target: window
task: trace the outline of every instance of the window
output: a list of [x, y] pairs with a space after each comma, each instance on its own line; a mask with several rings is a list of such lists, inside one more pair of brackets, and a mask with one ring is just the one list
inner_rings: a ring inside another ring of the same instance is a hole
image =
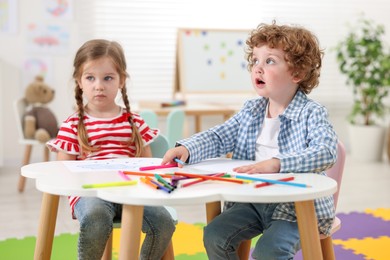
[[131, 79], [128, 85], [129, 95], [132, 100], [170, 99], [173, 93], [175, 78], [176, 44], [176, 35], [178, 27], [205, 28], [252, 29], [262, 22], [270, 23], [274, 19], [279, 23], [290, 23], [302, 25], [311, 30], [317, 35], [325, 52], [321, 77], [320, 86], [314, 90], [311, 96], [321, 102], [352, 102], [350, 97], [352, 91], [346, 86], [344, 77], [339, 73], [332, 48], [337, 43], [339, 38], [346, 33], [348, 22], [353, 24], [355, 17], [364, 11], [366, 15], [384, 24], [390, 24], [386, 19], [388, 8], [380, 8], [389, 5], [383, 0], [364, 1], [340, 0], [317, 1], [305, 0], [292, 1], [286, 0], [273, 1], [255, 0], [226, 1], [218, 0], [200, 0], [194, 1], [182, 0], [84, 0], [76, 3], [80, 36], [81, 41], [93, 38], [106, 38], [112, 40], [116, 40], [122, 44], [126, 53], [128, 69]]

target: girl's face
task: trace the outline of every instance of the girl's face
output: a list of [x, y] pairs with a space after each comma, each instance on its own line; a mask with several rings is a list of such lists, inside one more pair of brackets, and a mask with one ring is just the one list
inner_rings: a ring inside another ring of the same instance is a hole
[[252, 59], [253, 65], [251, 73], [251, 80], [257, 95], [269, 98], [272, 100], [277, 100], [283, 102], [289, 102], [294, 95], [298, 87], [299, 78], [293, 77], [284, 58], [284, 53], [281, 49], [271, 48], [265, 45], [260, 47], [255, 47], [253, 50], [253, 55]]
[[83, 91], [83, 93], [88, 102], [87, 106], [89, 114], [94, 111], [103, 112], [107, 112], [117, 107], [115, 100], [119, 89], [121, 89], [124, 85], [124, 81], [122, 81], [119, 74], [110, 58], [104, 57], [99, 59], [86, 62], [83, 67], [81, 77], [78, 82], [80, 87]]

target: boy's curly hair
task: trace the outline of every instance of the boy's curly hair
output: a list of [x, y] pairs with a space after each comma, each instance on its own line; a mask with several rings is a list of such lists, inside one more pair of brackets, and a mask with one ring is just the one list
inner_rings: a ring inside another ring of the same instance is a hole
[[309, 94], [314, 87], [318, 86], [322, 59], [324, 51], [320, 49], [318, 40], [316, 36], [308, 30], [299, 26], [277, 25], [274, 20], [271, 25], [262, 23], [255, 29], [251, 31], [250, 35], [246, 41], [246, 58], [248, 62], [248, 70], [251, 71], [253, 67], [252, 58], [254, 48], [266, 45], [270, 48], [280, 48], [286, 53], [284, 58], [293, 76], [298, 76], [302, 79], [299, 83], [299, 87], [304, 93]]

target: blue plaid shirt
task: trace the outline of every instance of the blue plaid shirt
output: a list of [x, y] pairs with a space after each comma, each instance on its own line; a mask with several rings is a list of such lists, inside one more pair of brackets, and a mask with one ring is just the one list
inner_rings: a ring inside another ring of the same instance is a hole
[[[328, 116], [326, 108], [310, 99], [302, 92], [298, 91], [284, 113], [279, 116], [281, 124], [278, 138], [279, 152], [275, 157], [279, 159], [281, 164], [280, 173], [314, 173], [325, 175], [325, 170], [329, 168], [335, 163], [337, 155], [337, 136], [332, 126], [328, 120]], [[233, 152], [233, 159], [250, 160], [255, 160], [255, 154], [256, 140], [263, 123], [268, 99], [261, 97], [246, 102], [240, 111], [224, 123], [180, 141], [178, 143], [186, 147], [190, 152], [189, 163], [196, 163], [205, 159], [218, 157]], [[315, 204], [318, 221], [319, 231], [323, 234], [329, 234], [335, 214], [333, 196], [329, 196], [315, 200]], [[280, 203], [273, 214], [273, 218], [296, 222], [294, 203]]]

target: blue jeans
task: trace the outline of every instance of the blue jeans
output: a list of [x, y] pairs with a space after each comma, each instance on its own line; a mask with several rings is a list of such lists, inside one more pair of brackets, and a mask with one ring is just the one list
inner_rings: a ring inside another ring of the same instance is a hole
[[[122, 205], [109, 202], [93, 197], [82, 197], [77, 203], [74, 208], [74, 213], [80, 223], [80, 231], [78, 243], [78, 256], [80, 260], [92, 259], [91, 260], [101, 259], [107, 241], [112, 231], [114, 218], [120, 218], [122, 210]], [[163, 255], [170, 242], [172, 236], [175, 229], [174, 221], [168, 211], [163, 207], [148, 207], [144, 206], [144, 211], [142, 228], [142, 232], [147, 233], [141, 249], [141, 259], [149, 259], [153, 260], [160, 259]]]
[[224, 211], [209, 223], [204, 229], [204, 245], [210, 260], [217, 260], [238, 259], [237, 250], [241, 242], [255, 237], [260, 234], [263, 234], [258, 241], [252, 254], [253, 259], [270, 260], [283, 260], [292, 259], [296, 253], [300, 248], [300, 243], [298, 227], [296, 222], [290, 222], [282, 220], [273, 220], [272, 215], [277, 204], [262, 204], [240, 203], [234, 203], [232, 207]]

